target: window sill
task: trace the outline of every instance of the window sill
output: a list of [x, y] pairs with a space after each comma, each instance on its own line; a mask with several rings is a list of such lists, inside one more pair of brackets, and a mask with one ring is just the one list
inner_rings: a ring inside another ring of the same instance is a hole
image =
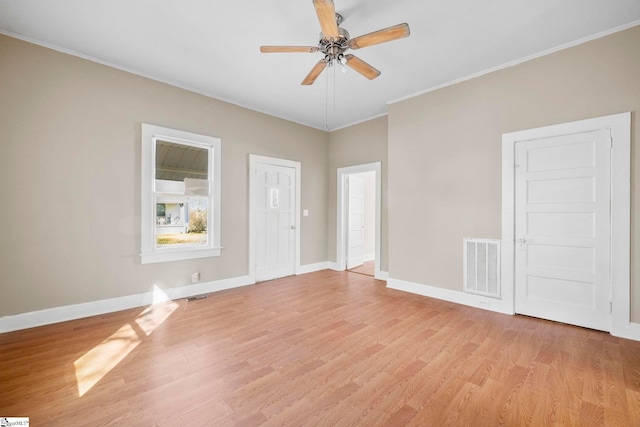
[[145, 253], [140, 254], [142, 264], [147, 264], [164, 262], [185, 260], [220, 256], [222, 248], [208, 248], [210, 249], [163, 252]]

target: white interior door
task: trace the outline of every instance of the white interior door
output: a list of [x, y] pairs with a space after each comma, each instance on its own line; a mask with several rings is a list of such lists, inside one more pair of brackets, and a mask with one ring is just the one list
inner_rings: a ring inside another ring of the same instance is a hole
[[610, 250], [611, 228], [610, 205], [611, 198], [610, 175], [611, 138], [608, 130], [604, 130], [519, 142], [515, 146], [515, 308], [518, 313], [591, 328], [608, 331], [611, 325], [610, 304]]
[[256, 208], [256, 281], [261, 281], [293, 275], [295, 271], [295, 240], [296, 218], [295, 212], [296, 202], [296, 170], [290, 167], [261, 163], [257, 163], [255, 172], [257, 187], [255, 204]]
[[357, 175], [348, 175], [348, 226], [347, 249], [347, 270], [362, 265], [364, 261], [363, 257], [364, 235], [364, 179]]

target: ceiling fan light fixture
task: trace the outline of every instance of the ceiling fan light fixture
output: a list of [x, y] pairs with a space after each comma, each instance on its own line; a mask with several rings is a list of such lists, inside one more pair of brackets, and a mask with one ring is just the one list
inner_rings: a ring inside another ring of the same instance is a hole
[[337, 62], [339, 65], [343, 74], [346, 74], [347, 72], [347, 67], [345, 66], [347, 63], [347, 61], [343, 54], [342, 53], [337, 56]]

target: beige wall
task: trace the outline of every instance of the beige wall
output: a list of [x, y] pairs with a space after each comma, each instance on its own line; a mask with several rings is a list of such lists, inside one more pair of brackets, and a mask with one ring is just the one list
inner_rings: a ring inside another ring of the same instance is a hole
[[385, 116], [339, 130], [331, 133], [329, 143], [329, 164], [327, 213], [328, 229], [327, 240], [329, 261], [336, 262], [336, 248], [337, 194], [337, 168], [353, 166], [381, 161], [381, 254], [380, 267], [381, 271], [387, 271], [389, 253], [387, 249], [388, 236], [387, 215], [387, 117]]
[[462, 291], [462, 237], [501, 238], [501, 134], [508, 132], [630, 111], [632, 118], [632, 321], [640, 322], [640, 257], [637, 250], [640, 240], [638, 201], [640, 197], [640, 151], [637, 144], [640, 127], [637, 115], [640, 108], [640, 26], [512, 67], [391, 105], [389, 115], [389, 273], [392, 278]]
[[[249, 153], [302, 161], [302, 208], [310, 210], [311, 216], [302, 218], [302, 265], [336, 260], [336, 168], [380, 161], [382, 165], [382, 268], [394, 278], [462, 291], [462, 237], [500, 238], [501, 137], [502, 133], [632, 110], [632, 319], [640, 323], [640, 276], [638, 211], [640, 150], [635, 149], [639, 126], [636, 114], [640, 106], [640, 26], [507, 69], [391, 105], [389, 116], [373, 119], [329, 134], [0, 35], [0, 193], [9, 213], [0, 223], [3, 243], [0, 247], [0, 316], [140, 293], [155, 285], [165, 288], [188, 285], [192, 271], [201, 271], [203, 282], [247, 275], [247, 165]], [[144, 122], [219, 137], [223, 140], [222, 243], [225, 249], [221, 258], [140, 265], [140, 124]]]
[[[0, 188], [5, 214], [0, 224], [0, 316], [141, 293], [155, 285], [166, 288], [188, 285], [192, 272], [199, 271], [203, 282], [247, 275], [248, 271], [247, 163], [249, 153], [302, 161], [302, 206], [313, 213], [301, 220], [301, 261], [303, 265], [327, 261], [326, 208], [329, 134], [324, 132], [252, 111], [115, 69], [0, 35]], [[140, 123], [148, 123], [222, 138], [222, 256], [218, 258], [140, 265], [140, 127]]]

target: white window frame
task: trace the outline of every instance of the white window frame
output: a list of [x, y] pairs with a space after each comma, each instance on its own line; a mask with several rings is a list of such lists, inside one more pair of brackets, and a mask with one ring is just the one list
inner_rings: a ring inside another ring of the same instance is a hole
[[[142, 152], [141, 183], [141, 263], [144, 264], [220, 256], [222, 247], [220, 243], [221, 181], [221, 139], [212, 137], [143, 123], [141, 135]], [[156, 161], [155, 140], [162, 140], [207, 149], [209, 153], [209, 167], [208, 176], [210, 192], [209, 196], [207, 225], [208, 240], [205, 246], [195, 246], [157, 247], [155, 240], [156, 214], [155, 167]]]

